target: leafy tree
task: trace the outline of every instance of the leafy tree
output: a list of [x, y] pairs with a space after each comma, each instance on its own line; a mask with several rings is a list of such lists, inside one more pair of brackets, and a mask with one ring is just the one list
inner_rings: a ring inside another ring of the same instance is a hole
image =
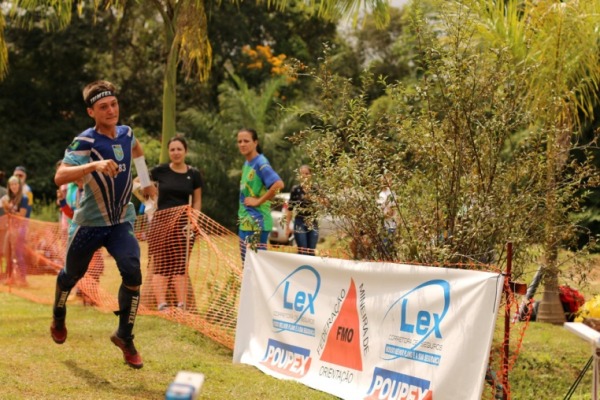
[[89, 125], [90, 120], [85, 111], [80, 89], [97, 75], [94, 63], [89, 63], [95, 56], [110, 48], [102, 24], [94, 25], [91, 17], [83, 16], [73, 21], [68, 29], [49, 36], [39, 26], [23, 31], [9, 19], [4, 31], [11, 59], [10, 72], [0, 85], [0, 168], [10, 175], [16, 165], [25, 165], [28, 169], [28, 182], [33, 189], [37, 200], [55, 198], [56, 186], [53, 181], [54, 165], [63, 155], [64, 150], [83, 126]]
[[521, 82], [527, 95], [528, 107], [536, 113], [535, 126], [546, 136], [546, 212], [542, 220], [545, 227], [544, 247], [545, 289], [538, 316], [539, 321], [564, 323], [564, 315], [558, 293], [558, 250], [565, 237], [565, 220], [570, 202], [561, 195], [561, 178], [568, 170], [568, 156], [572, 147], [572, 136], [577, 133], [581, 123], [593, 116], [593, 108], [598, 102], [597, 88], [600, 83], [600, 44], [597, 39], [597, 31], [600, 26], [599, 1], [577, 2], [559, 2], [547, 0], [532, 2], [512, 0], [491, 4], [487, 0], [454, 2], [459, 7], [469, 7], [479, 22], [479, 32], [483, 41], [494, 47], [509, 48], [514, 58], [514, 67], [526, 73], [525, 79]]
[[[163, 23], [162, 41], [166, 53], [163, 86], [162, 125], [162, 141], [161, 162], [168, 159], [168, 140], [176, 133], [176, 92], [178, 67], [180, 66], [188, 77], [194, 76], [201, 81], [205, 81], [208, 76], [212, 60], [212, 49], [208, 36], [208, 26], [206, 2], [202, 0], [159, 0], [148, 3], [157, 12]], [[40, 21], [50, 27], [63, 27], [70, 22], [73, 11], [72, 4], [83, 5], [78, 1], [42, 0], [38, 1], [26, 0], [16, 0], [12, 3], [14, 11], [12, 17], [18, 17], [26, 24], [39, 23]], [[317, 4], [312, 2], [310, 7], [320, 15], [334, 17], [351, 14], [357, 14], [363, 4], [373, 7], [382, 22], [387, 22], [387, 2], [383, 0], [337, 2], [333, 0], [327, 0]], [[103, 2], [94, 2], [94, 8], [115, 7], [121, 11], [130, 3], [126, 0], [107, 0]], [[283, 12], [289, 3], [285, 0], [267, 2]], [[0, 51], [5, 44], [0, 38]], [[21, 10], [28, 11], [22, 14]]]
[[[410, 10], [417, 41], [416, 62], [420, 70], [420, 77], [415, 87], [379, 82], [387, 90], [387, 112], [371, 112], [366, 89], [356, 98], [349, 81], [330, 73], [327, 60], [314, 74], [321, 87], [320, 105], [312, 113], [317, 123], [296, 138], [315, 166], [319, 205], [316, 211], [333, 215], [349, 238], [348, 247], [357, 258], [425, 262], [491, 262], [501, 265], [506, 261], [505, 242], [513, 241], [516, 259], [528, 258], [527, 249], [545, 239], [542, 221], [547, 213], [547, 158], [543, 156], [547, 143], [546, 132], [533, 124], [538, 115], [533, 112], [520, 86], [529, 71], [514, 68], [514, 55], [506, 49], [485, 47], [476, 37], [477, 27], [471, 13], [438, 13], [435, 19], [425, 18], [420, 7], [414, 5]], [[571, 161], [568, 175], [561, 175], [557, 191], [565, 207], [574, 206], [570, 199], [590, 172], [588, 165]], [[385, 217], [377, 203], [378, 193], [387, 184], [395, 195], [394, 207], [398, 227], [394, 235], [384, 228]], [[364, 75], [364, 89], [372, 86], [371, 75]], [[565, 232], [570, 231], [571, 225], [562, 225]]]
[[[259, 46], [268, 47], [272, 53], [278, 56], [285, 55], [287, 60], [293, 58], [307, 65], [315, 65], [320, 55], [323, 43], [336, 41], [336, 21], [321, 18], [312, 13], [298, 1], [290, 1], [285, 12], [279, 12], [275, 9], [265, 7], [254, 2], [229, 3], [224, 1], [219, 7], [213, 7], [209, 19], [209, 36], [214, 48], [210, 91], [214, 93], [215, 101], [218, 94], [218, 85], [227, 78], [226, 63], [236, 67], [236, 74], [252, 88], [261, 84], [262, 80], [270, 78], [270, 71], [265, 70], [257, 74], [256, 70], [242, 67], [249, 59], [248, 54], [241, 49], [245, 47], [255, 51]], [[295, 85], [293, 89], [300, 93], [304, 91], [303, 86]], [[235, 21], [236, 29], [231, 29], [231, 21]]]
[[284, 75], [274, 76], [263, 83], [259, 88], [253, 89], [230, 68], [231, 80], [223, 82], [220, 87], [219, 103], [221, 112], [217, 115], [191, 108], [182, 114], [182, 125], [195, 142], [195, 152], [203, 156], [197, 160], [201, 167], [207, 186], [204, 209], [210, 210], [210, 215], [227, 226], [233, 228], [237, 221], [237, 197], [239, 193], [238, 183], [240, 179], [242, 160], [235, 144], [237, 131], [242, 127], [252, 127], [257, 130], [262, 148], [275, 169], [289, 186], [295, 169], [302, 163], [299, 149], [294, 149], [286, 137], [305, 127], [293, 114], [285, 113], [276, 103], [281, 100], [278, 96], [279, 90], [287, 85], [288, 77]]
[[[120, 83], [122, 122], [134, 126], [135, 132], [145, 145], [147, 162], [151, 165], [158, 162], [160, 151], [155, 154], [153, 137], [160, 138], [160, 99], [156, 95], [162, 83], [162, 63], [156, 59], [161, 50], [151, 45], [156, 35], [156, 27], [146, 22], [146, 29], [142, 29], [141, 22], [147, 19], [145, 14], [137, 15], [127, 14], [120, 18], [108, 11], [98, 11], [82, 8], [65, 28], [49, 35], [41, 26], [22, 28], [12, 19], [8, 19], [5, 31], [11, 61], [10, 72], [0, 85], [0, 108], [4, 111], [0, 116], [0, 141], [7, 144], [0, 147], [0, 168], [10, 174], [15, 165], [24, 164], [29, 170], [28, 179], [38, 200], [55, 198], [56, 187], [53, 181], [54, 165], [74, 136], [90, 123], [81, 96], [81, 87], [100, 76]], [[139, 14], [143, 10], [138, 8], [134, 11]]]
[[[410, 23], [405, 16], [405, 10], [391, 7], [390, 12], [390, 22], [385, 28], [381, 28], [371, 14], [367, 14], [357, 30], [351, 29], [350, 40], [353, 51], [356, 55], [357, 75], [347, 77], [359, 78], [360, 70], [367, 69], [376, 77], [385, 77], [388, 82], [402, 81], [414, 74], [414, 69], [411, 63], [412, 54], [405, 52], [413, 47], [405, 45], [410, 31]], [[377, 80], [375, 86], [369, 90], [369, 97], [374, 99], [383, 95], [383, 88], [377, 85]]]
[[194, 165], [198, 166], [203, 178], [203, 197], [202, 204], [203, 212], [227, 228], [235, 231], [237, 220], [237, 211], [239, 191], [238, 181], [229, 175], [232, 169], [232, 165], [239, 160], [239, 153], [235, 144], [235, 137], [230, 128], [224, 125], [225, 121], [216, 114], [195, 109], [191, 109], [182, 113], [181, 124], [186, 136], [194, 140], [189, 142], [189, 148], [196, 156]]
[[[122, 122], [133, 126], [147, 150], [153, 138], [160, 138], [161, 120], [161, 103], [159, 95], [163, 77], [162, 45], [155, 39], [162, 34], [162, 25], [153, 9], [137, 2], [129, 2], [120, 15], [111, 9], [95, 10], [86, 6], [73, 11], [72, 21], [61, 30], [47, 35], [39, 24], [28, 25], [23, 29], [16, 28], [17, 21], [9, 17], [8, 39], [11, 51], [11, 72], [0, 87], [0, 103], [7, 109], [0, 133], [9, 145], [0, 148], [0, 168], [9, 171], [17, 164], [26, 163], [30, 170], [30, 180], [39, 198], [53, 198], [55, 191], [52, 166], [75, 134], [90, 123], [81, 100], [80, 88], [91, 80], [103, 77], [118, 84], [122, 109]], [[224, 65], [235, 65], [239, 79], [249, 78], [248, 91], [262, 92], [261, 80], [270, 79], [273, 65], [265, 63], [264, 71], [252, 78], [257, 71], [244, 67], [253, 60], [241, 51], [244, 38], [250, 37], [253, 50], [262, 43], [301, 52], [298, 57], [305, 63], [304, 58], [313, 57], [309, 44], [333, 38], [336, 26], [301, 10], [283, 14], [255, 4], [241, 3], [239, 11], [228, 3], [212, 9], [211, 36], [221, 27], [228, 35], [217, 35], [213, 42], [217, 48], [211, 81], [203, 85], [196, 81], [185, 81], [179, 70], [178, 85], [178, 113], [191, 107], [218, 113], [218, 92], [212, 93], [212, 85], [220, 84], [219, 79], [229, 79]], [[264, 148], [278, 157], [272, 161], [282, 167], [281, 172], [291, 185], [291, 172], [299, 161], [292, 155], [286, 158], [291, 143], [281, 139], [285, 132], [276, 127], [272, 131], [281, 130], [280, 138]], [[231, 184], [236, 188], [238, 183], [229, 178], [228, 182], [215, 182], [214, 188], [205, 191], [205, 209], [211, 216], [222, 212], [222, 198], [227, 196]], [[273, 115], [281, 102], [288, 103], [298, 96], [308, 96], [310, 88], [301, 88], [297, 81], [294, 85], [278, 85], [277, 101], [269, 103], [275, 109], [267, 111]], [[270, 45], [263, 45], [273, 60], [292, 58], [276, 52]], [[38, 99], [40, 104], [35, 110], [44, 110], [43, 118], [29, 118], [32, 106], [39, 103], [31, 99]], [[48, 98], [60, 93], [60, 107], [45, 107]], [[197, 165], [203, 167], [203, 143], [197, 143]], [[228, 136], [225, 145], [233, 149], [231, 160], [238, 157], [233, 138]], [[223, 27], [230, 24], [232, 18], [239, 19], [242, 27], [233, 31]], [[238, 113], [230, 112], [234, 116], [227, 132], [238, 130]], [[26, 145], [37, 155], [29, 160], [22, 159]], [[197, 133], [197, 129], [188, 130], [189, 123], [179, 126], [180, 132]], [[206, 158], [218, 152], [227, 153], [222, 147], [211, 148]], [[292, 41], [288, 34], [298, 24], [304, 28], [294, 33]], [[159, 161], [147, 152], [147, 160], [150, 166]], [[211, 137], [197, 136], [212, 145]]]

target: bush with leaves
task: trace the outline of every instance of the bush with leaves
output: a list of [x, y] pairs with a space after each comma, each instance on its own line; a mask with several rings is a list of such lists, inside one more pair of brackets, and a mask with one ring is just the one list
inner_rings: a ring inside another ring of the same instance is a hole
[[[414, 9], [413, 16], [419, 80], [412, 86], [378, 80], [386, 89], [386, 96], [372, 105], [367, 94], [375, 79], [367, 74], [363, 76], [363, 91], [357, 96], [350, 82], [331, 73], [326, 56], [320, 68], [311, 74], [320, 86], [320, 105], [309, 113], [316, 123], [292, 139], [303, 147], [315, 171], [314, 176], [319, 192], [316, 213], [332, 215], [349, 239], [348, 246], [356, 258], [434, 263], [476, 262], [502, 264], [506, 259], [505, 244], [513, 241], [516, 259], [525, 260], [530, 245], [542, 242], [546, 195], [546, 137], [542, 129], [535, 128], [535, 111], [527, 108], [521, 87], [525, 74], [515, 70], [509, 53], [501, 49], [485, 48], [473, 41], [472, 26], [463, 19], [459, 25], [448, 18], [435, 25], [427, 21]], [[566, 219], [567, 211], [577, 207], [579, 199], [573, 196], [590, 174], [589, 164], [573, 160], [558, 186], [564, 241], [570, 240], [577, 226]], [[391, 238], [383, 224], [385, 217], [377, 202], [384, 175], [390, 177], [390, 188], [394, 194], [397, 229]]]

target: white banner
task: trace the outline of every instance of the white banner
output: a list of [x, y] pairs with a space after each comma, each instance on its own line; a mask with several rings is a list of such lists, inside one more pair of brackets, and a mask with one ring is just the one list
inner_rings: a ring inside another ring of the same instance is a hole
[[503, 275], [495, 273], [388, 263], [359, 262], [266, 251], [247, 251], [244, 271], [233, 361], [255, 366], [265, 373], [281, 379], [292, 379], [311, 387], [345, 399], [443, 400], [478, 399], [481, 395], [503, 283]]

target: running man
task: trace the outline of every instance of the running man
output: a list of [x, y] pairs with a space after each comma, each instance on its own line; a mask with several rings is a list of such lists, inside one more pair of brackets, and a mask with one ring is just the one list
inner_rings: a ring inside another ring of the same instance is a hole
[[156, 190], [150, 180], [141, 144], [136, 140], [130, 127], [119, 124], [119, 106], [114, 85], [106, 81], [96, 81], [83, 88], [83, 96], [89, 116], [94, 119], [96, 125], [78, 135], [67, 149], [61, 165], [56, 171], [55, 182], [58, 186], [84, 179], [84, 192], [73, 218], [74, 224], [70, 227], [65, 265], [58, 274], [53, 311], [53, 319], [50, 329], [52, 338], [56, 344], [63, 344], [68, 336], [65, 323], [67, 299], [71, 290], [84, 275], [96, 250], [104, 246], [115, 260], [122, 279], [118, 295], [119, 310], [115, 313], [119, 316], [118, 328], [109, 338], [123, 353], [125, 362], [133, 368], [143, 368], [143, 361], [133, 342], [133, 329], [139, 303], [142, 278], [140, 267], [140, 249], [133, 230], [133, 223], [136, 217], [134, 206], [130, 201], [132, 189], [131, 163], [135, 164], [144, 196], [154, 196]]

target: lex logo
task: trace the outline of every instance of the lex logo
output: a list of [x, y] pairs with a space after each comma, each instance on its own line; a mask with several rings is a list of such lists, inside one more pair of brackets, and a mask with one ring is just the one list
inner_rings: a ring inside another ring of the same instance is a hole
[[284, 375], [296, 378], [301, 378], [307, 374], [311, 363], [310, 350], [271, 339], [269, 339], [266, 351], [261, 363], [268, 368]]
[[389, 318], [399, 322], [399, 328], [400, 332], [420, 337], [420, 340], [414, 345], [413, 349], [417, 347], [432, 334], [438, 339], [442, 338], [441, 324], [448, 311], [450, 303], [450, 286], [448, 282], [444, 280], [432, 280], [423, 283], [408, 292], [393, 303], [385, 314], [384, 319]]
[[430, 387], [430, 381], [401, 373], [376, 367], [374, 371], [371, 384], [364, 399], [381, 400], [385, 399], [394, 400], [430, 400], [434, 397]]
[[281, 307], [298, 315], [296, 323], [303, 317], [305, 313], [315, 314], [315, 301], [319, 293], [321, 280], [320, 276], [316, 269], [308, 265], [304, 265], [296, 269], [284, 278], [277, 286], [271, 298], [281, 298]]

